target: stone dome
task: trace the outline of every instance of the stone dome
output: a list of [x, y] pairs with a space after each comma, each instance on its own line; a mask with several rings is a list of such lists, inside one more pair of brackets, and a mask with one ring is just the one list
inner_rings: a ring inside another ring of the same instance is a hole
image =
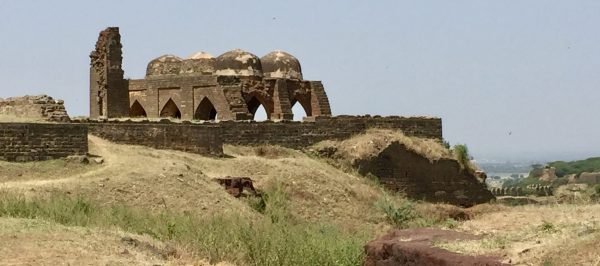
[[147, 67], [146, 76], [149, 77], [153, 76], [172, 75], [176, 75], [180, 73], [183, 59], [173, 55], [163, 55], [159, 57], [150, 61]]
[[212, 75], [215, 71], [215, 65], [216, 61], [213, 56], [205, 52], [200, 51], [194, 54], [182, 61], [180, 73], [188, 75]]
[[264, 76], [268, 78], [279, 78], [296, 79], [301, 80], [303, 79], [302, 75], [301, 66], [299, 60], [290, 54], [283, 51], [274, 51], [269, 53], [261, 58], [261, 64], [262, 62]]
[[213, 59], [214, 57], [210, 54], [206, 52], [202, 51], [198, 51], [200, 52], [195, 53], [187, 58], [188, 59]]
[[229, 76], [262, 76], [262, 67], [260, 59], [255, 55], [251, 53], [244, 51], [240, 49], [236, 49], [225, 53], [221, 55], [216, 58], [216, 75]]

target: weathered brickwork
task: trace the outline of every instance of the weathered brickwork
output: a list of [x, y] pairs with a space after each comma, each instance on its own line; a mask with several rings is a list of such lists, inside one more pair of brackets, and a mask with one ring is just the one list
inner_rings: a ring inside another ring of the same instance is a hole
[[488, 202], [494, 197], [487, 189], [485, 183], [478, 181], [474, 174], [461, 167], [459, 163], [454, 159], [443, 158], [435, 161], [431, 161], [423, 156], [408, 149], [402, 144], [396, 142], [391, 144], [374, 157], [355, 161], [354, 165], [358, 172], [364, 175], [371, 174], [377, 177], [382, 184], [390, 190], [405, 193], [408, 197], [419, 200], [424, 200], [436, 202], [444, 202], [468, 207], [477, 204]]
[[199, 52], [185, 59], [172, 55], [164, 55], [152, 60], [148, 64], [145, 78], [141, 79], [127, 80], [123, 78], [121, 41], [118, 27], [111, 27], [101, 32], [94, 50], [91, 54], [90, 83], [90, 118], [95, 119], [103, 117], [110, 118], [121, 117], [176, 118], [185, 120], [252, 120], [260, 106], [263, 106], [270, 120], [293, 120], [292, 106], [300, 104], [308, 117], [331, 116], [329, 101], [321, 82], [304, 80], [298, 59], [284, 51], [274, 51], [260, 58], [253, 54], [239, 49], [229, 51], [215, 58], [204, 52]]
[[67, 113], [62, 100], [55, 100], [51, 97], [46, 95], [39, 95], [37, 96], [31, 96], [15, 97], [4, 99], [0, 99], [0, 116], [6, 116], [31, 120], [40, 121], [67, 122], [71, 120]]
[[126, 117], [129, 113], [129, 109], [128, 84], [124, 78], [124, 72], [122, 68], [122, 46], [120, 41], [121, 37], [118, 28], [114, 27], [110, 27], [100, 33], [94, 50], [90, 55], [90, 117]]
[[380, 117], [358, 116], [337, 116], [317, 119], [312, 122], [294, 122], [290, 121], [278, 122], [221, 122], [223, 142], [231, 144], [248, 145], [257, 145], [266, 144], [277, 145], [294, 148], [305, 147], [324, 140], [335, 140], [344, 139], [360, 133], [364, 133], [367, 129], [372, 128], [398, 129], [403, 131], [405, 135], [427, 138], [442, 139], [442, 128], [441, 119], [437, 118], [403, 117]]
[[313, 122], [295, 122], [291, 121], [271, 122], [247, 122], [235, 121], [195, 124], [191, 123], [153, 122], [87, 122], [90, 128], [90, 133], [119, 143], [143, 145], [158, 148], [181, 150], [202, 154], [222, 154], [221, 143], [241, 145], [260, 145], [264, 144], [277, 145], [293, 148], [300, 148], [309, 146], [323, 140], [334, 139], [344, 139], [356, 134], [362, 133], [371, 128], [399, 129], [409, 136], [438, 139], [442, 139], [442, 128], [441, 119], [437, 118], [403, 117], [340, 116], [336, 117], [317, 119]]
[[198, 126], [187, 124], [135, 123], [88, 123], [90, 133], [92, 134], [117, 143], [148, 146], [159, 149], [170, 149], [205, 155], [221, 156], [223, 154], [222, 145], [222, 140], [220, 136], [220, 127], [210, 125]]
[[88, 130], [87, 126], [79, 124], [47, 124], [25, 123], [0, 123], [0, 160], [21, 162], [54, 159], [65, 157], [72, 155], [85, 155], [88, 151]]

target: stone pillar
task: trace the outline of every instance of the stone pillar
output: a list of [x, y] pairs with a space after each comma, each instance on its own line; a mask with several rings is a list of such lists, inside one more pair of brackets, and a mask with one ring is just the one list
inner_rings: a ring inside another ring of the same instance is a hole
[[332, 115], [328, 98], [325, 92], [324, 87], [321, 81], [310, 81], [311, 93], [311, 99], [312, 115], [313, 117], [320, 116], [330, 116]]
[[268, 85], [273, 86], [273, 96], [272, 96], [274, 104], [273, 113], [271, 116], [271, 120], [293, 120], [294, 116], [291, 106], [289, 93], [288, 90], [286, 80], [282, 79], [275, 79], [271, 80], [265, 80], [265, 83], [274, 83]]

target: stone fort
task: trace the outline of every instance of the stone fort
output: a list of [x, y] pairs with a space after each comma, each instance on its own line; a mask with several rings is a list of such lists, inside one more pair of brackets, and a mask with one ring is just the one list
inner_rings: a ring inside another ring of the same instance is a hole
[[[222, 144], [247, 145], [277, 145], [293, 148], [303, 148], [324, 140], [344, 139], [362, 133], [371, 128], [379, 128], [400, 130], [408, 136], [442, 140], [442, 120], [436, 117], [366, 116], [333, 115], [322, 82], [304, 80], [299, 60], [287, 53], [280, 51], [271, 52], [261, 58], [238, 49], [227, 52], [215, 58], [204, 52], [198, 52], [185, 60], [168, 54], [149, 61], [144, 79], [125, 79], [122, 64], [123, 59], [121, 37], [118, 27], [110, 27], [101, 31], [91, 55], [89, 96], [90, 108], [89, 118], [69, 120], [61, 101], [43, 101], [47, 96], [0, 100], [0, 106], [5, 114], [34, 116], [64, 122], [43, 124], [31, 123], [0, 122], [0, 160], [17, 161], [43, 160], [64, 157], [70, 154], [85, 154], [87, 150], [87, 134], [93, 134], [118, 143], [141, 145], [162, 149], [171, 149], [207, 155], [222, 155]], [[303, 121], [293, 121], [292, 107], [296, 104], [301, 105], [307, 115]], [[252, 121], [260, 105], [266, 110], [268, 120], [263, 122]]]
[[198, 52], [185, 60], [173, 55], [163, 55], [149, 62], [144, 79], [124, 79], [124, 72], [122, 68], [122, 47], [119, 29], [112, 27], [105, 30], [100, 33], [95, 49], [91, 54], [90, 81], [90, 118], [94, 119], [103, 117], [110, 118], [121, 117], [176, 118], [185, 120], [252, 120], [259, 106], [263, 105], [269, 120], [293, 120], [292, 106], [300, 103], [308, 117], [331, 116], [329, 103], [322, 82], [303, 80], [300, 62], [294, 56], [282, 51], [274, 51], [260, 58], [251, 53], [238, 49], [227, 52], [215, 58], [208, 53]]
[[[185, 59], [170, 55], [161, 56], [148, 63], [145, 79], [124, 79], [122, 45], [118, 27], [112, 27], [101, 31], [94, 49], [90, 55], [90, 117], [83, 119], [68, 119], [62, 101], [55, 101], [47, 96], [0, 99], [0, 114], [34, 116], [48, 121], [39, 123], [0, 122], [0, 160], [20, 162], [61, 158], [73, 155], [88, 155], [88, 133], [117, 143], [148, 146], [153, 148], [176, 150], [210, 156], [223, 156], [223, 145], [277, 145], [301, 150], [323, 140], [344, 140], [373, 128], [401, 130], [406, 136], [442, 140], [442, 120], [436, 117], [366, 116], [333, 115], [322, 82], [304, 80], [299, 61], [290, 54], [280, 51], [271, 52], [261, 58], [241, 50], [232, 50], [215, 58], [202, 52]], [[370, 165], [385, 186], [393, 190], [402, 189], [415, 198], [463, 204], [464, 192], [479, 195], [472, 199], [483, 203], [493, 197], [474, 176], [458, 166], [458, 163], [433, 162], [404, 150], [396, 150]], [[293, 121], [292, 106], [300, 104], [307, 114], [303, 121]], [[252, 120], [261, 104], [266, 110], [268, 121], [259, 122]]]

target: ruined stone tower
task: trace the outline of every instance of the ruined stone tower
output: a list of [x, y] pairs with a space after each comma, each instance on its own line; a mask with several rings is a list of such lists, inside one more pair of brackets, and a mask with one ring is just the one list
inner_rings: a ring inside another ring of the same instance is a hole
[[91, 60], [90, 71], [90, 118], [96, 119], [103, 117], [111, 118], [116, 117], [126, 117], [129, 113], [129, 98], [128, 83], [123, 79], [124, 73], [122, 66], [122, 47], [120, 39], [119, 28], [113, 27], [109, 27], [100, 33], [94, 50], [90, 55]]

